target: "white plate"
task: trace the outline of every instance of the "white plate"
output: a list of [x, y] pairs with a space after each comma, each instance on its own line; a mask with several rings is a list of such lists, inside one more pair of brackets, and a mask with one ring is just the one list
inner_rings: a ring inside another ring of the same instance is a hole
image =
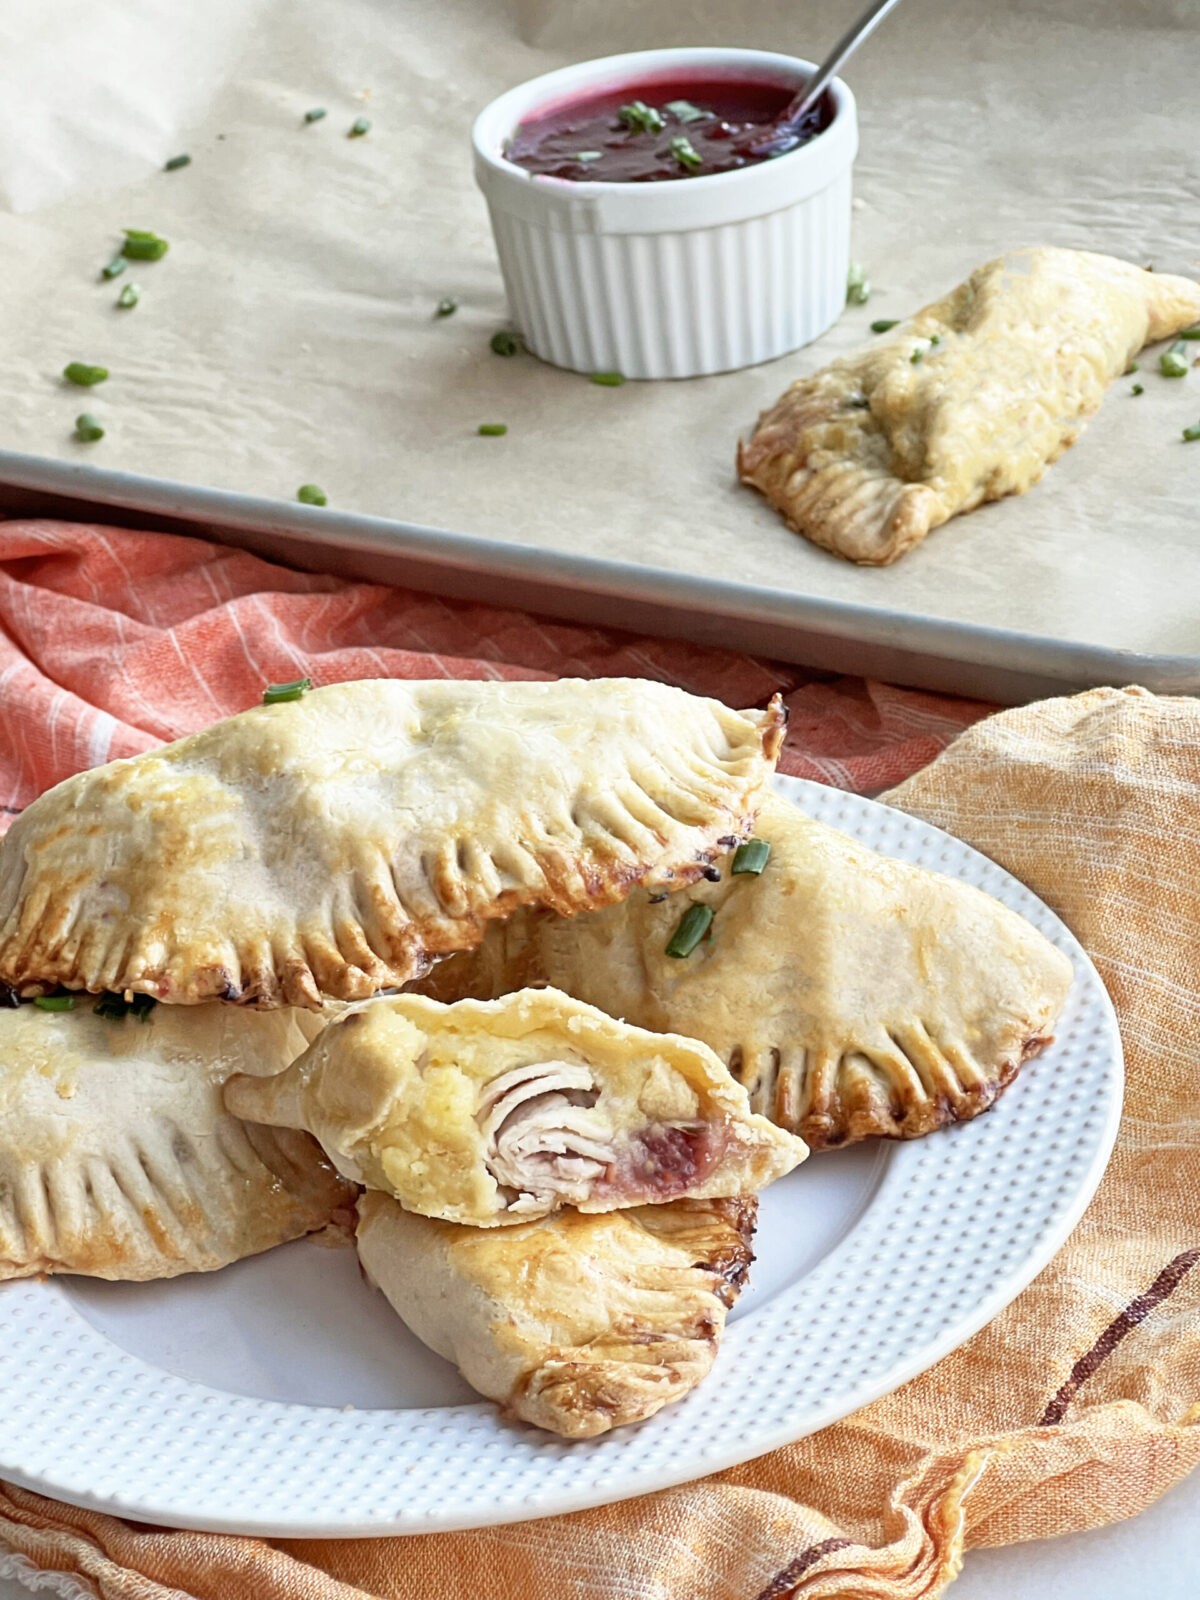
[[780, 789], [811, 815], [884, 852], [977, 885], [1024, 914], [1074, 961], [1077, 978], [1053, 1047], [1031, 1063], [989, 1115], [910, 1144], [880, 1145], [815, 1156], [764, 1195], [752, 1287], [736, 1308], [714, 1373], [692, 1396], [645, 1423], [590, 1442], [569, 1443], [499, 1418], [493, 1406], [475, 1401], [454, 1370], [424, 1350], [359, 1278], [353, 1253], [302, 1241], [213, 1275], [138, 1286], [61, 1279], [0, 1287], [0, 1476], [51, 1496], [153, 1523], [272, 1536], [359, 1536], [457, 1529], [576, 1510], [665, 1487], [746, 1460], [833, 1422], [923, 1371], [993, 1317], [1036, 1275], [1074, 1227], [1101, 1177], [1117, 1132], [1123, 1073], [1115, 1014], [1093, 966], [1063, 924], [1030, 892], [978, 853], [934, 828], [867, 800], [798, 780], [778, 779]]

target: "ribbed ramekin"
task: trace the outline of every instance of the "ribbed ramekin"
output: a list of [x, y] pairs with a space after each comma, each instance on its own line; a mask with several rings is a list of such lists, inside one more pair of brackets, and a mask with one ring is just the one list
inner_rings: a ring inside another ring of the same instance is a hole
[[849, 257], [852, 164], [858, 148], [855, 98], [839, 79], [831, 87], [835, 116], [820, 136], [789, 154], [731, 172], [652, 183], [579, 182], [532, 174], [504, 158], [505, 144], [524, 117], [578, 97], [655, 80], [728, 75], [800, 86], [813, 64], [790, 56], [746, 49], [690, 48], [639, 52], [593, 60], [540, 76], [496, 98], [477, 118], [473, 131], [476, 178], [487, 202], [512, 315], [530, 350], [553, 365], [584, 372], [615, 371], [636, 379], [681, 378], [731, 370], [771, 359], [809, 343], [833, 324], [844, 305]]

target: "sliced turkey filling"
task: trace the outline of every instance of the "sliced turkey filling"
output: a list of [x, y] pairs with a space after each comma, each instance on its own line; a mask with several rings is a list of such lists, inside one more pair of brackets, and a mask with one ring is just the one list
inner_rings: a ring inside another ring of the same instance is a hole
[[635, 1129], [615, 1130], [605, 1102], [608, 1098], [586, 1064], [551, 1059], [515, 1068], [488, 1083], [481, 1096], [478, 1120], [486, 1142], [485, 1163], [511, 1215], [543, 1214], [549, 1207], [563, 1204], [580, 1205], [603, 1196], [619, 1202], [667, 1200], [706, 1178], [726, 1148], [728, 1136], [724, 1123], [716, 1127], [693, 1121], [686, 1124], [646, 1123]]

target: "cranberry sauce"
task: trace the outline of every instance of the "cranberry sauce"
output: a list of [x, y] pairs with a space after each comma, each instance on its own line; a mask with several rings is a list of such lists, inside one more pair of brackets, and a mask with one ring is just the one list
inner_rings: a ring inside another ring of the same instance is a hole
[[505, 150], [507, 159], [533, 173], [577, 181], [653, 182], [708, 175], [753, 165], [806, 143], [830, 124], [833, 103], [825, 95], [799, 128], [781, 137], [777, 129], [797, 87], [757, 80], [713, 77], [643, 81], [553, 106], [519, 124]]

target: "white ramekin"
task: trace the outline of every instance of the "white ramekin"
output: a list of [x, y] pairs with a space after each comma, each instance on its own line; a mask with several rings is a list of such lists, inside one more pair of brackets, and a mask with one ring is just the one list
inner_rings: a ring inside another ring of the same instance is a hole
[[680, 378], [731, 370], [771, 359], [808, 343], [830, 327], [844, 307], [849, 256], [852, 163], [858, 149], [854, 96], [839, 79], [830, 87], [836, 114], [820, 136], [787, 155], [731, 172], [653, 183], [579, 182], [534, 175], [504, 158], [504, 145], [522, 119], [565, 100], [662, 77], [729, 75], [800, 85], [812, 71], [812, 63], [785, 55], [746, 49], [686, 48], [638, 52], [588, 61], [528, 81], [490, 102], [474, 123], [475, 175], [487, 202], [513, 319], [532, 352], [554, 365], [584, 372], [613, 371], [638, 379]]

